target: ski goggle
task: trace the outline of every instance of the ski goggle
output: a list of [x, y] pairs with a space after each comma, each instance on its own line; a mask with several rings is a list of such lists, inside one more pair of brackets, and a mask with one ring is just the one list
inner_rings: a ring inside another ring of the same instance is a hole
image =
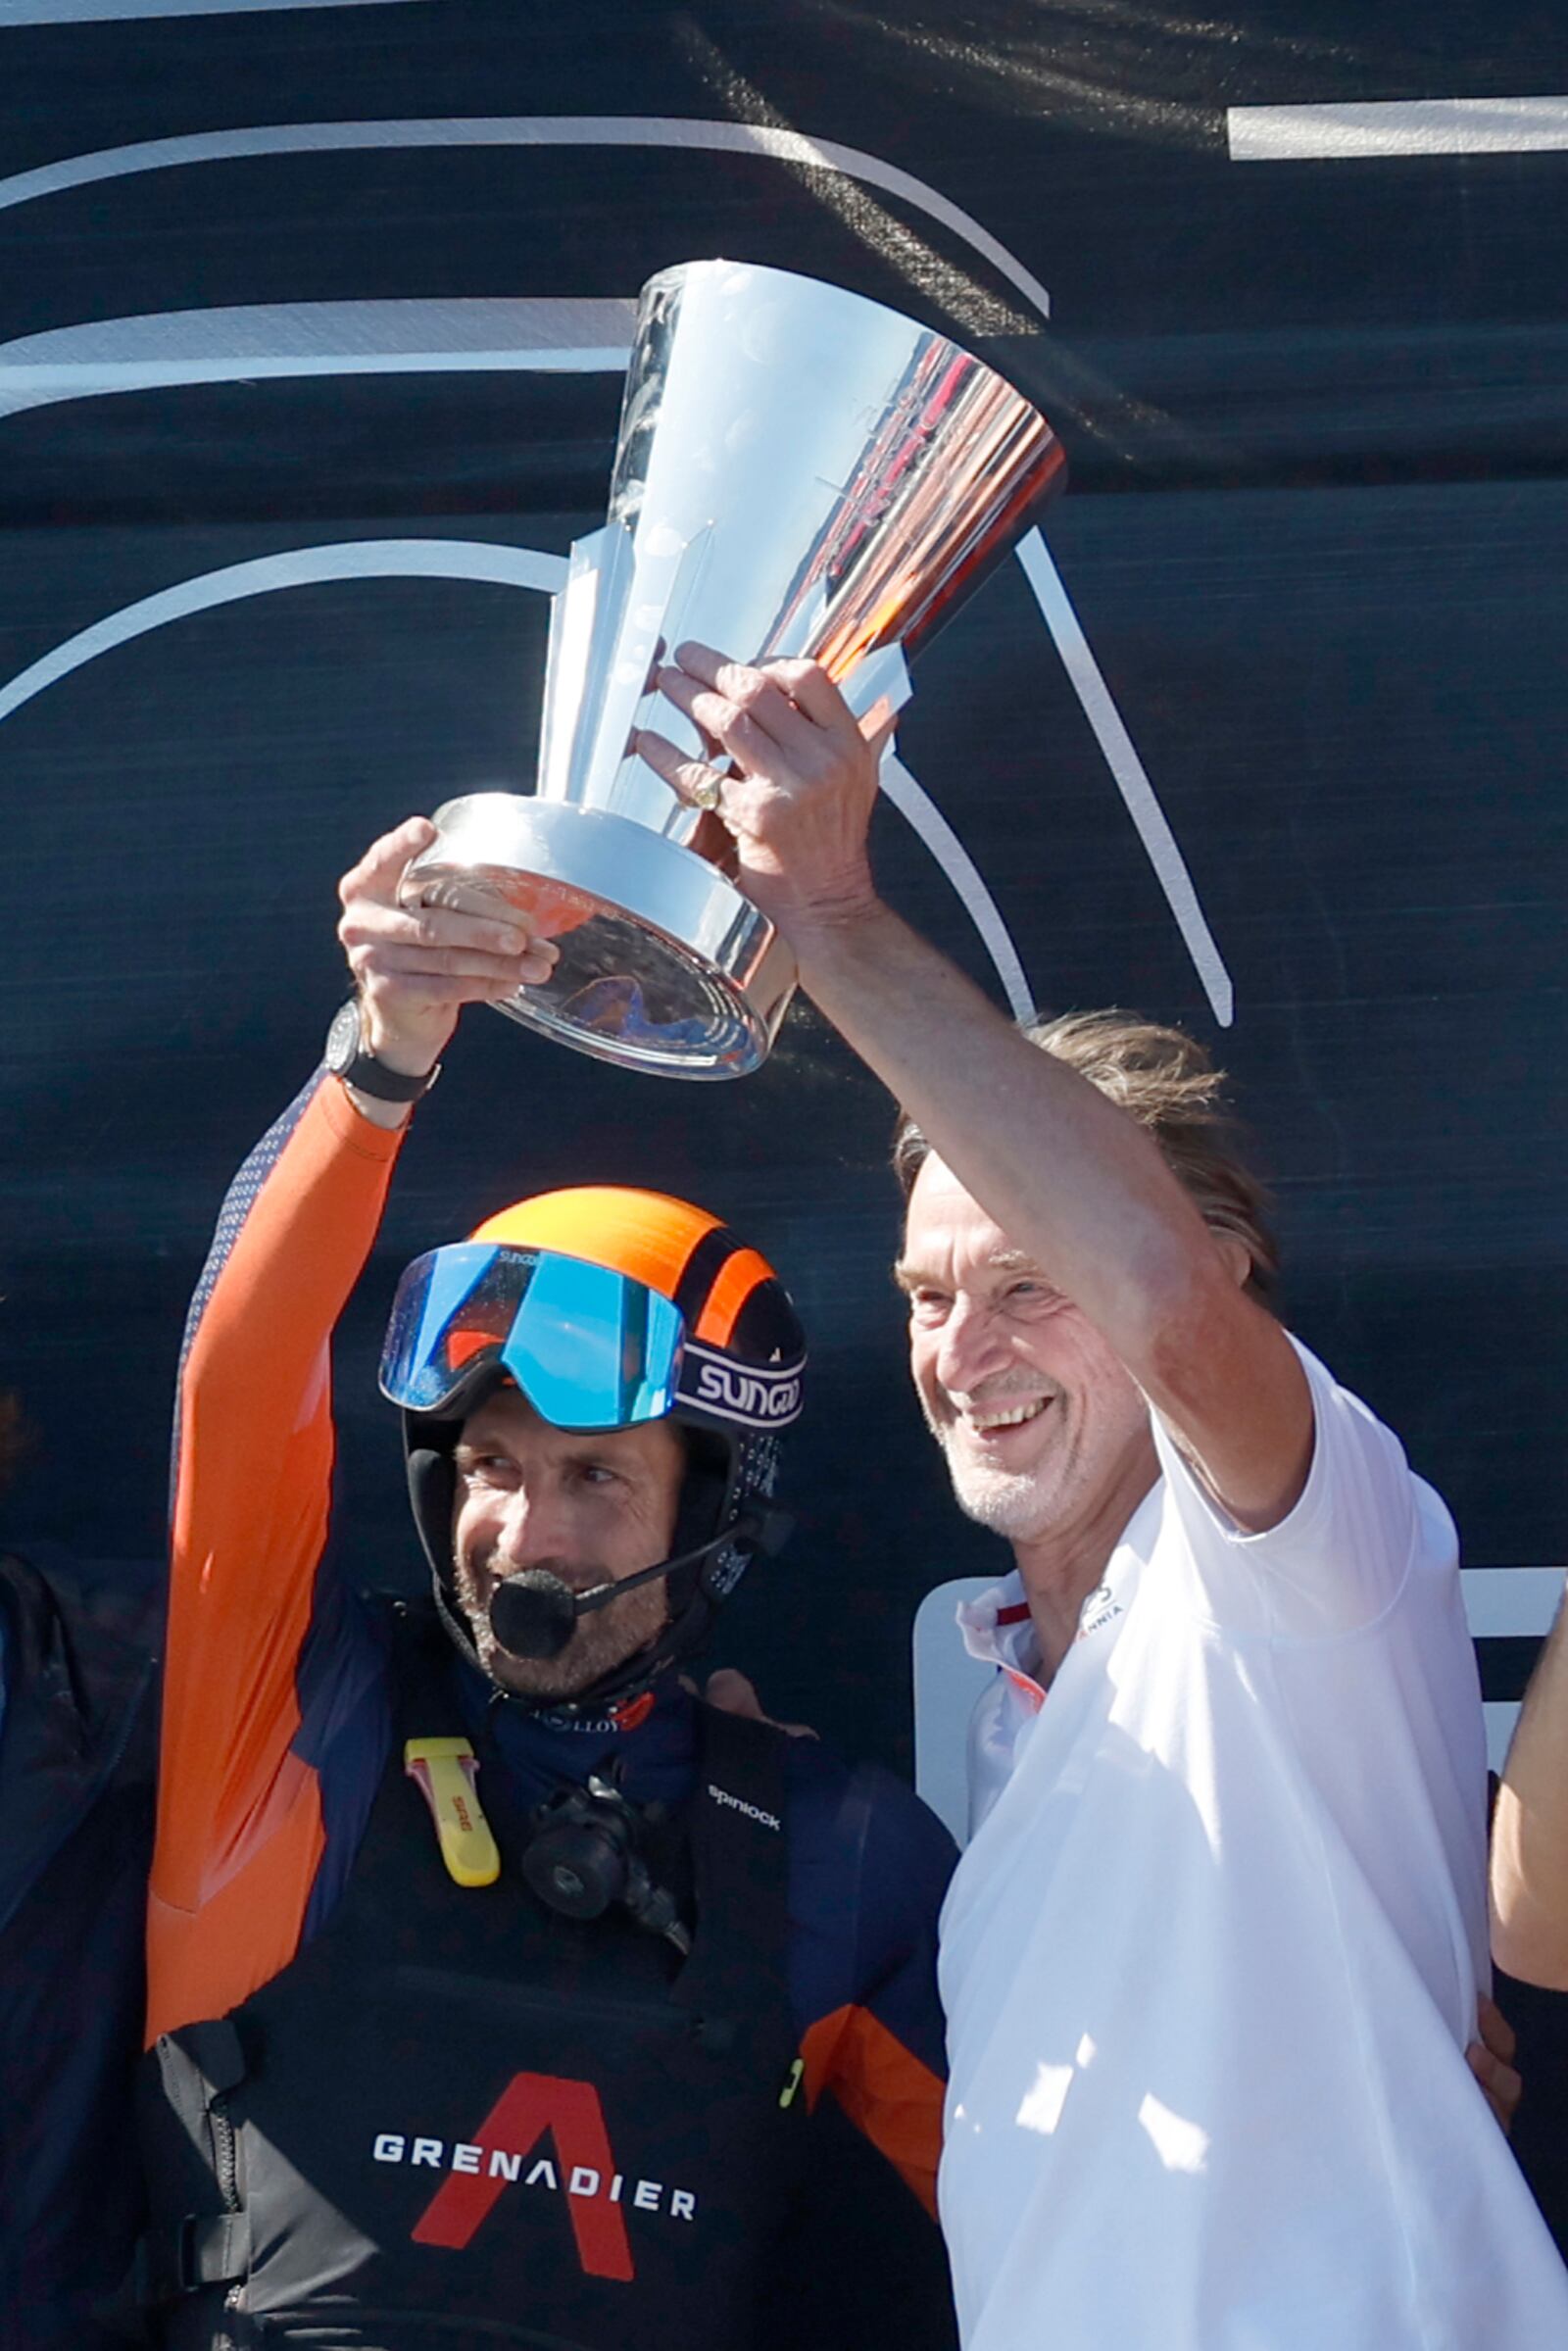
[[498, 1366], [510, 1374], [534, 1409], [555, 1426], [569, 1432], [605, 1432], [661, 1419], [673, 1405], [685, 1340], [684, 1319], [669, 1298], [612, 1268], [547, 1251], [469, 1242], [440, 1248], [412, 1262], [399, 1282], [378, 1370], [381, 1393], [392, 1402], [414, 1412], [438, 1413], [453, 1402], [477, 1371]]

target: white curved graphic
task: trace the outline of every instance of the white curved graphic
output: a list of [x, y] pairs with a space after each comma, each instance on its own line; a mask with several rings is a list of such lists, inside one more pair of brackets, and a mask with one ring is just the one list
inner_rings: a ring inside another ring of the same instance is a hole
[[956, 892], [991, 957], [1015, 1020], [1030, 1018], [1036, 1006], [1024, 970], [999, 909], [975, 863], [951, 825], [899, 757], [890, 750], [883, 758], [880, 770], [880, 788], [920, 838]]
[[1234, 987], [1197, 896], [1187, 865], [1141, 759], [1119, 714], [1053, 560], [1038, 530], [1031, 530], [1019, 544], [1017, 556], [1173, 915], [1219, 1025], [1228, 1028], [1234, 1021]]
[[566, 560], [538, 551], [474, 541], [377, 539], [288, 551], [255, 559], [204, 574], [143, 599], [99, 621], [52, 650], [0, 689], [0, 722], [55, 683], [105, 653], [176, 620], [236, 601], [292, 587], [352, 579], [419, 577], [463, 580], [555, 592], [565, 578]]
[[[0, 689], [0, 722], [42, 692], [104, 654], [176, 620], [242, 600], [294, 587], [353, 579], [422, 577], [473, 581], [556, 593], [568, 569], [564, 559], [532, 550], [480, 542], [438, 540], [372, 540], [287, 551], [249, 561], [193, 578], [132, 604], [68, 639]], [[1003, 918], [972, 860], [939, 809], [899, 760], [890, 755], [883, 760], [882, 785], [951, 880], [990, 954], [1015, 1017], [1025, 1017], [1032, 1007], [1027, 982]]]
[[[362, 578], [419, 577], [455, 579], [557, 592], [566, 573], [564, 558], [489, 542], [377, 539], [282, 552], [221, 568], [146, 597], [77, 633], [0, 687], [0, 721], [98, 656], [170, 623], [232, 602], [296, 586]], [[1185, 862], [1043, 544], [1035, 532], [1019, 546], [1019, 557], [1158, 879], [1220, 1026], [1234, 1019], [1233, 986], [1200, 906]], [[1026, 1018], [1035, 1004], [1027, 977], [999, 908], [972, 858], [941, 810], [902, 761], [890, 754], [883, 762], [882, 787], [951, 881], [982, 940], [1015, 1017]]]
[[195, 133], [140, 142], [79, 156], [0, 179], [0, 210], [116, 177], [214, 162], [269, 156], [424, 147], [561, 146], [639, 147], [693, 152], [744, 153], [835, 171], [892, 194], [940, 222], [985, 258], [1045, 318], [1050, 317], [1050, 295], [1023, 264], [965, 212], [914, 175], [858, 149], [792, 130], [752, 123], [654, 117], [537, 117], [532, 116], [278, 124]]
[[410, 5], [414, 0], [0, 0], [0, 31], [10, 26], [256, 12], [329, 7]]
[[60, 401], [197, 383], [353, 374], [483, 371], [623, 372], [630, 356], [636, 300], [528, 299], [368, 300], [216, 308], [113, 318], [54, 329], [0, 344], [0, 416]]

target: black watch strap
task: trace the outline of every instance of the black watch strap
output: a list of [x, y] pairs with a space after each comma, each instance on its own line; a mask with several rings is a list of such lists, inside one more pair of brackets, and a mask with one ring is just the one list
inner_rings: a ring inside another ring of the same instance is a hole
[[363, 1009], [358, 997], [352, 997], [338, 1011], [328, 1032], [324, 1054], [325, 1066], [344, 1082], [373, 1099], [398, 1103], [416, 1102], [434, 1084], [440, 1072], [440, 1062], [423, 1075], [413, 1075], [390, 1068], [370, 1052], [364, 1042]]

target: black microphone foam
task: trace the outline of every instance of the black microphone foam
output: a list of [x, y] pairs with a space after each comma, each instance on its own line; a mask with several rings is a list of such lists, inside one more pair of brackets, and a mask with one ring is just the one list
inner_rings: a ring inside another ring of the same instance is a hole
[[523, 1570], [503, 1580], [492, 1595], [488, 1611], [491, 1630], [501, 1646], [516, 1657], [548, 1661], [560, 1655], [572, 1639], [577, 1617], [577, 1599], [568, 1586], [546, 1569]]

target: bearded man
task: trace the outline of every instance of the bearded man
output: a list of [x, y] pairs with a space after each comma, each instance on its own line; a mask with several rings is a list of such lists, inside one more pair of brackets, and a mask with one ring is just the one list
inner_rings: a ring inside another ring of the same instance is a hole
[[355, 995], [331, 1027], [326, 1058], [235, 1179], [194, 1304], [181, 1373], [158, 1829], [150, 1896], [145, 2155], [151, 2215], [138, 2279], [168, 2351], [349, 2340], [363, 2351], [437, 2351], [463, 2341], [592, 2351], [754, 2351], [781, 2232], [804, 2197], [814, 2101], [827, 2089], [919, 2194], [932, 2190], [943, 2098], [933, 1938], [951, 1842], [907, 1788], [775, 1730], [699, 1704], [681, 1671], [753, 1553], [776, 1547], [777, 1434], [800, 1410], [805, 1340], [783, 1285], [713, 1212], [616, 1181], [521, 1200], [414, 1260], [393, 1298], [379, 1385], [399, 1413], [415, 1525], [432, 1578], [429, 1609], [377, 1607], [355, 1590], [351, 1528], [333, 1525], [330, 1336], [373, 1243], [402, 1138], [466, 1005], [546, 977], [555, 952], [509, 922], [400, 904], [403, 873], [434, 830], [417, 818], [377, 842], [340, 885]]

